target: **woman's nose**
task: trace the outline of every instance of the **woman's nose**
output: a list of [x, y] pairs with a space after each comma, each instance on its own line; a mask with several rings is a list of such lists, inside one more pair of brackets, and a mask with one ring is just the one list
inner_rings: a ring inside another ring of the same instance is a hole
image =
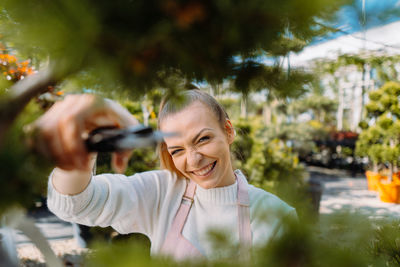
[[190, 149], [192, 150], [188, 151], [187, 159], [187, 163], [189, 167], [198, 167], [202, 158], [201, 152], [200, 154], [197, 150], [193, 149]]

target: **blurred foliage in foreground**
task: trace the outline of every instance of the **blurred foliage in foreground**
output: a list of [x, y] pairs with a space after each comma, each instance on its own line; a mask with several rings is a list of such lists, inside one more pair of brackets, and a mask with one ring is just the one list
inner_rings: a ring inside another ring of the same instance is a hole
[[47, 182], [45, 178], [49, 175], [52, 166], [51, 163], [32, 153], [27, 147], [25, 137], [21, 129], [26, 125], [34, 120], [42, 111], [37, 103], [33, 102], [27, 106], [23, 116], [18, 119], [5, 137], [5, 141], [0, 150], [0, 186], [1, 190], [0, 199], [0, 215], [12, 204], [24, 207], [33, 207], [35, 201], [40, 200], [40, 197], [45, 195]]
[[[120, 0], [116, 2], [104, 0], [59, 0], [43, 1], [3, 0], [0, 5], [0, 34], [27, 57], [42, 60], [48, 59], [54, 63], [53, 67], [57, 77], [64, 78], [72, 73], [81, 71], [92, 72], [100, 79], [109, 78], [115, 85], [119, 82], [131, 86], [123, 88], [138, 94], [142, 94], [177, 70], [186, 78], [214, 82], [236, 75], [238, 83], [243, 90], [248, 90], [248, 84], [252, 78], [263, 76], [271, 85], [278, 84], [279, 65], [269, 68], [255, 60], [256, 56], [265, 55], [275, 57], [288, 55], [287, 53], [300, 51], [313, 37], [325, 34], [329, 29], [320, 23], [333, 20], [337, 11], [341, 6], [353, 2], [349, 0], [291, 0], [284, 3], [278, 0], [224, 1], [195, 0], [191, 1], [170, 0], [166, 1], [155, 0], [137, 1]], [[234, 57], [242, 58], [244, 62], [237, 62]]]
[[[5, 133], [4, 140], [0, 141], [0, 215], [12, 205], [16, 205], [24, 207], [32, 207], [45, 193], [47, 181], [43, 178], [48, 176], [52, 166], [50, 162], [32, 152], [29, 148], [27, 139], [23, 131], [24, 127], [43, 114], [45, 102], [43, 99], [37, 98], [34, 100], [30, 101], [16, 121], [14, 121], [10, 129]], [[21, 61], [13, 55], [9, 54], [5, 46], [0, 43], [0, 100], [6, 95], [10, 86], [34, 73], [34, 69], [30, 64], [29, 60]], [[0, 120], [5, 118], [0, 116]], [[9, 114], [0, 114], [6, 116]], [[3, 130], [0, 126], [0, 132]]]
[[[168, 89], [172, 93], [179, 90], [179, 85], [188, 81], [220, 83], [225, 79], [232, 79], [238, 90], [247, 94], [250, 90], [257, 90], [263, 87], [282, 92], [289, 90], [296, 94], [304, 90], [303, 81], [310, 81], [302, 70], [284, 71], [280, 59], [291, 52], [298, 52], [314, 37], [326, 33], [327, 29], [320, 23], [333, 20], [338, 9], [351, 0], [290, 0], [284, 4], [278, 0], [254, 0], [242, 2], [197, 0], [191, 1], [169, 0], [134, 1], [124, 0], [110, 2], [106, 0], [51, 0], [39, 1], [5, 0], [0, 2], [0, 34], [2, 43], [9, 47], [11, 52], [25, 59], [30, 59], [38, 72], [13, 85], [2, 78], [0, 86], [0, 144], [5, 160], [1, 161], [2, 169], [0, 175], [2, 197], [13, 191], [13, 197], [1, 199], [4, 206], [20, 203], [19, 198], [28, 198], [30, 189], [38, 186], [35, 179], [48, 176], [40, 174], [44, 169], [38, 164], [29, 164], [25, 157], [30, 157], [35, 161], [43, 161], [25, 153], [17, 158], [12, 156], [13, 150], [23, 149], [23, 140], [10, 140], [3, 137], [27, 103], [37, 94], [48, 91], [49, 86], [59, 86], [81, 92], [103, 92], [112, 98], [115, 91], [128, 95], [142, 96], [156, 88]], [[31, 181], [32, 187], [20, 187], [18, 192], [11, 190], [5, 185], [10, 182], [22, 185], [30, 173], [38, 173]], [[155, 161], [144, 155], [136, 155], [150, 160], [150, 166], [136, 166], [137, 172], [152, 167]], [[275, 59], [270, 65], [259, 62], [260, 55]], [[14, 139], [21, 135], [22, 125], [15, 125], [16, 133], [10, 134]], [[19, 67], [30, 74], [29, 64], [25, 63]]]
[[[319, 266], [323, 267], [328, 266], [398, 266], [400, 257], [400, 248], [399, 244], [400, 236], [400, 221], [374, 220], [354, 213], [350, 214], [344, 212], [328, 215], [324, 215], [319, 223], [315, 224], [304, 221], [296, 222], [288, 220], [284, 221], [282, 234], [267, 244], [254, 249], [253, 253], [252, 264], [245, 263], [238, 257], [237, 253], [227, 253], [232, 256], [223, 260], [207, 262], [199, 260], [177, 263], [169, 260], [156, 257], [150, 258], [147, 249], [137, 242], [130, 242], [114, 243], [113, 245], [97, 243], [93, 252], [87, 259], [88, 266], [113, 266], [117, 267], [128, 266], [278, 266], [304, 266], [310, 267]], [[220, 234], [213, 234], [213, 239], [219, 248], [234, 248]]]

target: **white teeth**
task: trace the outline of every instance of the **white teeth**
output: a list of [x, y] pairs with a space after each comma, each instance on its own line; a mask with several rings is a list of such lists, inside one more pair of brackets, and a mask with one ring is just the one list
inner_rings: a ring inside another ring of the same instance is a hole
[[208, 173], [213, 167], [214, 163], [213, 163], [211, 164], [210, 164], [207, 166], [197, 171], [193, 171], [194, 174], [197, 175], [202, 176]]

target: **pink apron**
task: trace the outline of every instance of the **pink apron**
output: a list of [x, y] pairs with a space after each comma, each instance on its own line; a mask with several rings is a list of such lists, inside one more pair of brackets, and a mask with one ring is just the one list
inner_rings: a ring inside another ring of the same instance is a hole
[[[193, 202], [196, 189], [196, 184], [190, 180], [185, 191], [181, 204], [173, 221], [171, 227], [161, 248], [161, 253], [164, 255], [170, 256], [176, 260], [179, 260], [191, 258], [204, 258], [204, 255], [195, 247], [181, 234]], [[252, 238], [250, 223], [250, 204], [247, 186], [247, 181], [241, 171], [236, 169], [235, 174], [237, 178], [238, 188], [237, 200], [238, 214], [238, 225], [241, 259], [250, 259], [250, 253], [249, 249], [251, 248]]]

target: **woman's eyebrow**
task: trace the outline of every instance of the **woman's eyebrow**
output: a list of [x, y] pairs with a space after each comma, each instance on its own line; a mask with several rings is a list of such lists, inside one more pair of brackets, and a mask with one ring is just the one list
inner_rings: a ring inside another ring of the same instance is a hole
[[213, 131], [212, 130], [211, 128], [204, 128], [198, 132], [192, 140], [192, 143], [194, 143], [202, 133], [203, 132], [209, 130]]
[[[192, 143], [194, 143], [199, 136], [205, 131], [210, 130], [212, 131], [214, 129], [208, 128], [204, 128], [198, 132], [192, 140]], [[169, 150], [179, 148], [181, 148], [181, 146], [171, 146], [166, 148]]]

